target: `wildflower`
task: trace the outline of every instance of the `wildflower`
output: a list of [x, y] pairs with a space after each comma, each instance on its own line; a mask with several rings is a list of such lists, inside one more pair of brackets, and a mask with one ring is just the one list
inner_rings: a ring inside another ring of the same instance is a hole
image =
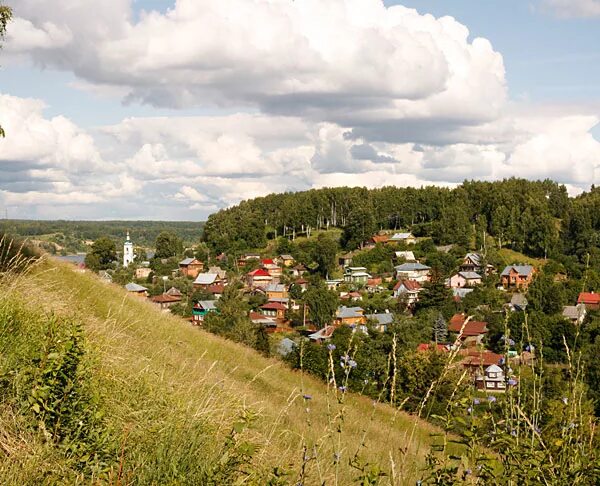
[[563, 397], [562, 400], [562, 402], [566, 405], [568, 405], [568, 399], [567, 397]]
[[334, 344], [328, 344], [327, 347], [328, 350], [331, 351], [335, 350], [336, 349], [336, 345]]
[[510, 433], [512, 436], [516, 436], [517, 434], [516, 430], [512, 429]]
[[335, 452], [334, 455], [334, 462], [336, 462], [336, 463], [340, 461], [341, 457], [341, 453], [339, 452]]
[[303, 395], [303, 398], [306, 400], [311, 400], [312, 398], [312, 396], [307, 394]]
[[368, 379], [365, 379], [363, 382], [364, 385], [368, 385], [369, 381]]
[[345, 355], [340, 358], [345, 362], [346, 362], [350, 359], [348, 355]]
[[352, 368], [356, 368], [357, 364], [355, 360], [350, 359], [348, 362], [348, 365]]
[[475, 404], [473, 405], [478, 405], [480, 404], [480, 400], [477, 398], [475, 398], [473, 402]]
[[468, 475], [472, 474], [472, 470], [471, 469], [467, 469], [466, 471], [465, 469], [465, 474]]
[[346, 392], [347, 388], [346, 386], [340, 386], [339, 389], [342, 392]]
[[467, 410], [467, 411], [470, 415], [473, 411], [472, 407], [468, 407]]
[[493, 403], [497, 401], [495, 400], [497, 400], [495, 396], [488, 396], [487, 398], [488, 402]]
[[513, 386], [517, 385], [517, 381], [515, 379], [511, 378], [512, 379], [509, 379], [507, 383], [509, 384], [507, 385]]
[[515, 345], [515, 341], [512, 339], [510, 339], [509, 338], [508, 343], [510, 346], [514, 346]]
[[505, 359], [503, 356], [501, 359], [500, 357], [499, 364], [500, 365], [504, 365], [505, 363]]
[[344, 361], [340, 361], [340, 366], [343, 368], [345, 368], [345, 363]]
[[537, 434], [540, 434], [541, 433], [541, 429], [540, 428], [536, 426], [535, 429], [534, 429]]

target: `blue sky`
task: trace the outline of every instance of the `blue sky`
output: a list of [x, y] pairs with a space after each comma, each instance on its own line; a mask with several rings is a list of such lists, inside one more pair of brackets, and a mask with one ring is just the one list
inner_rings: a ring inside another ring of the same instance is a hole
[[[491, 180], [511, 176], [557, 179], [574, 195], [600, 179], [600, 0], [403, 0], [227, 0], [103, 0], [56, 1], [45, 5], [36, 0], [6, 0], [16, 11], [0, 61], [0, 120], [10, 135], [0, 143], [0, 205], [20, 217], [201, 219], [216, 209], [275, 190], [299, 190], [328, 185], [455, 185], [468, 178]], [[386, 11], [383, 5], [415, 8], [420, 16], [404, 11]], [[458, 32], [465, 26], [470, 34], [466, 42]]]

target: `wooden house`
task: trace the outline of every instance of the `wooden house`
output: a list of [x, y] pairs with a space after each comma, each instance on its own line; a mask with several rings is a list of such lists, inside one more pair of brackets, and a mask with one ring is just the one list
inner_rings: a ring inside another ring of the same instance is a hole
[[530, 265], [511, 265], [506, 267], [501, 274], [501, 285], [506, 289], [514, 288], [519, 289], [527, 289], [533, 280], [535, 269]]
[[179, 262], [179, 270], [182, 275], [188, 277], [196, 279], [197, 275], [202, 272], [204, 268], [204, 263], [195, 258], [186, 258]]

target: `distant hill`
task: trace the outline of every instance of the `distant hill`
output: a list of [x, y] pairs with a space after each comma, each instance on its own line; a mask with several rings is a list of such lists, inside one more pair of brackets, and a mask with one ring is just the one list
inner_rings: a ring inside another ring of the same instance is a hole
[[204, 222], [140, 221], [94, 221], [38, 220], [0, 220], [0, 231], [7, 233], [49, 243], [44, 247], [51, 251], [53, 246], [57, 252], [70, 253], [85, 252], [89, 246], [85, 242], [90, 242], [102, 236], [107, 236], [116, 241], [119, 246], [125, 239], [128, 230], [135, 245], [149, 248], [153, 247], [157, 236], [160, 232], [166, 230], [174, 233], [183, 240], [184, 246], [191, 246], [198, 243], [203, 232]]
[[[90, 484], [92, 476], [113, 484], [232, 484], [241, 477], [248, 484], [297, 484], [302, 474], [302, 484], [357, 484], [360, 471], [348, 464], [357, 450], [360, 464], [370, 463], [388, 475], [381, 484], [389, 484], [395, 474], [396, 484], [416, 484], [437, 429], [429, 424], [367, 398], [349, 394], [341, 404], [322, 382], [291, 370], [278, 360], [264, 358], [253, 350], [199, 330], [182, 319], [162, 313], [152, 304], [131, 296], [115, 285], [102, 283], [94, 274], [78, 272], [73, 266], [52, 260], [39, 262], [26, 277], [15, 277], [0, 295], [0, 328], [11, 332], [0, 332], [0, 375], [3, 385], [0, 395], [0, 423], [3, 451], [0, 455], [0, 484]], [[63, 434], [49, 441], [55, 429]]]

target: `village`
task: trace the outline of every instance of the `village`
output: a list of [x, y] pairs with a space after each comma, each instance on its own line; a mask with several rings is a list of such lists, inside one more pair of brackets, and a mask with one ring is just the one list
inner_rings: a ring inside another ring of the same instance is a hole
[[[536, 360], [536, 349], [532, 343], [519, 349], [512, 337], [501, 336], [501, 343], [490, 346], [490, 324], [478, 317], [486, 313], [469, 314], [459, 310], [461, 302], [491, 282], [503, 301], [500, 307], [490, 309], [486, 302], [476, 307], [500, 316], [526, 312], [528, 304], [527, 293], [540, 269], [533, 265], [516, 262], [497, 269], [481, 252], [467, 252], [457, 259], [456, 266], [448, 275], [441, 275], [415, 256], [419, 242], [410, 232], [380, 232], [365, 242], [354, 252], [337, 254], [336, 261], [338, 278], [321, 278], [325, 287], [337, 296], [338, 306], [330, 321], [321, 326], [316, 324], [301, 297], [316, 276], [290, 254], [269, 254], [265, 251], [244, 253], [236, 257], [220, 254], [211, 259], [210, 265], [193, 256], [179, 260], [169, 276], [162, 276], [163, 292], [151, 296], [146, 283], [153, 272], [148, 263], [135, 261], [134, 246], [128, 234], [123, 249], [123, 268], [134, 268], [134, 280], [124, 286], [130, 294], [149, 301], [166, 313], [188, 301], [189, 315], [182, 316], [193, 325], [202, 327], [209, 314], [219, 314], [219, 301], [230, 284], [236, 283], [245, 299], [254, 302], [246, 315], [255, 327], [263, 329], [277, 344], [277, 354], [284, 356], [297, 346], [300, 338], [322, 346], [330, 341], [337, 328], [346, 327], [357, 333], [368, 334], [369, 329], [385, 333], [399, 316], [410, 319], [419, 307], [424, 294], [434, 283], [445, 288], [457, 308], [447, 322], [442, 320], [445, 330], [437, 329], [430, 341], [419, 342], [414, 351], [421, 353], [432, 352], [448, 354], [456, 365], [468, 370], [472, 385], [478, 390], [501, 393], [518, 382], [513, 368], [520, 365], [530, 365]], [[600, 294], [593, 292], [580, 292], [576, 302], [563, 306], [561, 316], [575, 327], [582, 324], [588, 311], [600, 309]], [[365, 266], [353, 266], [353, 258], [376, 248], [384, 248], [392, 257], [392, 272], [373, 273]], [[176, 285], [166, 288], [166, 282], [176, 282], [177, 278], [189, 281], [191, 290], [187, 292]], [[446, 254], [451, 250], [450, 246], [433, 248], [435, 252]], [[110, 283], [110, 272], [100, 271], [100, 278]], [[378, 308], [368, 305], [369, 299], [378, 299]], [[559, 272], [554, 277], [555, 281], [566, 279], [565, 275]]]

